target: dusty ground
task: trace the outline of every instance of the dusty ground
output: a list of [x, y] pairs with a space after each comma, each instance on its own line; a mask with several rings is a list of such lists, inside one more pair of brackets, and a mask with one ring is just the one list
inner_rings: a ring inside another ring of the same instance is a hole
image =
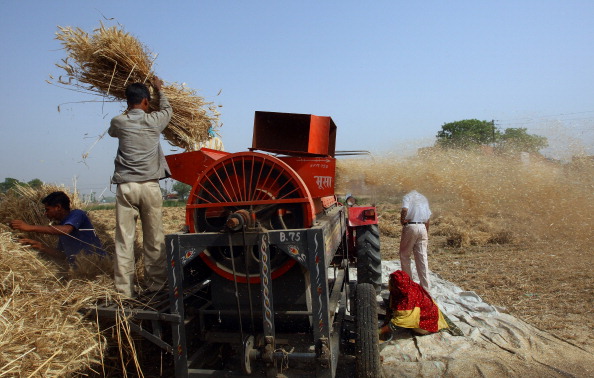
[[[590, 250], [566, 247], [561, 248], [549, 243], [525, 243], [489, 244], [478, 246], [448, 247], [448, 238], [442, 234], [446, 224], [437, 222], [430, 230], [429, 262], [431, 269], [443, 278], [456, 284], [465, 290], [474, 291], [490, 304], [505, 308], [508, 313], [558, 337], [594, 353], [594, 319], [591, 315], [594, 304], [594, 255]], [[380, 206], [386, 215], [381, 224], [382, 259], [389, 260], [398, 260], [399, 227], [394, 225], [395, 220], [392, 206]], [[179, 232], [185, 223], [185, 208], [164, 208], [164, 222], [166, 233]], [[115, 222], [113, 210], [101, 210], [92, 212], [94, 218], [109, 226]]]
[[[591, 314], [594, 307], [594, 255], [592, 251], [579, 248], [572, 249], [568, 247], [560, 248], [553, 244], [541, 243], [524, 245], [517, 243], [499, 245], [489, 244], [484, 246], [448, 247], [446, 237], [433, 234], [439, 231], [437, 227], [430, 229], [429, 252], [429, 268], [445, 279], [456, 284], [465, 290], [477, 292], [487, 303], [506, 309], [504, 311], [560, 338], [594, 353], [594, 319]], [[398, 260], [399, 238], [383, 235], [382, 240], [382, 259], [387, 260]]]

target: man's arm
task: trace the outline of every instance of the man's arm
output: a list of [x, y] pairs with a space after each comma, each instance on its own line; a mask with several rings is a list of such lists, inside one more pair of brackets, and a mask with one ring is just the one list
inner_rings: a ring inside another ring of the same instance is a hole
[[110, 135], [112, 137], [117, 137], [117, 130], [115, 126], [114, 127], [114, 123], [113, 118], [110, 123], [110, 126], [108, 130], [108, 135]]
[[400, 216], [400, 221], [401, 225], [405, 225], [407, 222], [406, 223], [406, 218], [408, 210], [408, 208], [402, 208]]
[[160, 127], [160, 133], [168, 126], [173, 114], [173, 110], [165, 94], [162, 90], [163, 81], [159, 77], [155, 76], [152, 82], [153, 87], [158, 91], [159, 95], [159, 103], [160, 111], [150, 112], [150, 117], [154, 123]]
[[21, 220], [14, 220], [10, 222], [10, 226], [12, 229], [19, 230], [27, 232], [32, 232], [55, 235], [70, 234], [75, 228], [71, 225], [59, 225], [53, 226], [31, 225]]
[[57, 249], [48, 247], [39, 241], [23, 238], [18, 240], [20, 244], [29, 246], [41, 252], [56, 258], [65, 259], [66, 255], [61, 251]]

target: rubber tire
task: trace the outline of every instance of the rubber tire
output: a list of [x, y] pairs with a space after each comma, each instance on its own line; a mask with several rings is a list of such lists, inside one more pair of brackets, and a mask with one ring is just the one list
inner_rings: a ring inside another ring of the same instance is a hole
[[368, 283], [365, 283], [356, 285], [356, 301], [357, 315], [355, 320], [357, 337], [355, 342], [356, 356], [356, 377], [360, 378], [375, 377], [373, 378], [381, 377], [381, 364], [379, 348], [378, 319], [378, 307], [374, 286]]
[[357, 227], [356, 232], [357, 237], [356, 242], [357, 264], [357, 283], [367, 283], [372, 284], [377, 294], [381, 289], [382, 277], [379, 228], [377, 224]]

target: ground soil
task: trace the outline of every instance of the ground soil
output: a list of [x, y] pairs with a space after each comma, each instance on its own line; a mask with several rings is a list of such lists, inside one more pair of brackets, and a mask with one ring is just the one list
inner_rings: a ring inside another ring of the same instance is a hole
[[[430, 231], [429, 260], [430, 269], [445, 279], [468, 291], [474, 291], [488, 303], [503, 308], [502, 310], [556, 336], [561, 339], [594, 353], [594, 319], [591, 314], [594, 307], [594, 254], [590, 251], [577, 248], [573, 250], [566, 248], [562, 250], [551, 244], [531, 244], [523, 245], [515, 243], [502, 245], [493, 244], [455, 248], [447, 246], [446, 238], [442, 236], [432, 236]], [[383, 236], [382, 241], [382, 259], [387, 260], [398, 260], [399, 238]]]

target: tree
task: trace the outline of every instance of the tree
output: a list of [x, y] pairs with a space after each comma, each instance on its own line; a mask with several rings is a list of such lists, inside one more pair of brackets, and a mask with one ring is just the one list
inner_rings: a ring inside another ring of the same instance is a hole
[[30, 187], [36, 189], [40, 188], [43, 184], [43, 183], [39, 178], [38, 180], [37, 178], [32, 180], [27, 183]]
[[173, 184], [172, 188], [178, 195], [181, 199], [186, 199], [191, 189], [191, 186], [182, 182], [177, 181]]
[[475, 119], [470, 119], [447, 123], [442, 126], [442, 130], [437, 133], [437, 145], [446, 148], [472, 148], [487, 144], [490, 144], [501, 151], [510, 152], [523, 152], [538, 153], [539, 150], [548, 146], [548, 142], [546, 137], [536, 135], [528, 134], [526, 128], [506, 128], [503, 133], [496, 128], [494, 121], [482, 121]]
[[442, 130], [437, 133], [437, 144], [442, 147], [451, 148], [470, 148], [494, 142], [498, 139], [500, 132], [495, 128], [494, 121], [482, 121], [475, 119], [464, 120], [447, 123], [442, 126]]
[[501, 139], [497, 146], [504, 151], [517, 152], [526, 152], [537, 153], [539, 150], [548, 146], [548, 142], [546, 137], [530, 134], [528, 134], [526, 128], [507, 128], [501, 136]]
[[4, 182], [0, 183], [0, 191], [4, 193], [13, 188], [17, 186], [22, 186], [28, 184], [19, 181], [19, 180], [12, 178], [5, 178]]

